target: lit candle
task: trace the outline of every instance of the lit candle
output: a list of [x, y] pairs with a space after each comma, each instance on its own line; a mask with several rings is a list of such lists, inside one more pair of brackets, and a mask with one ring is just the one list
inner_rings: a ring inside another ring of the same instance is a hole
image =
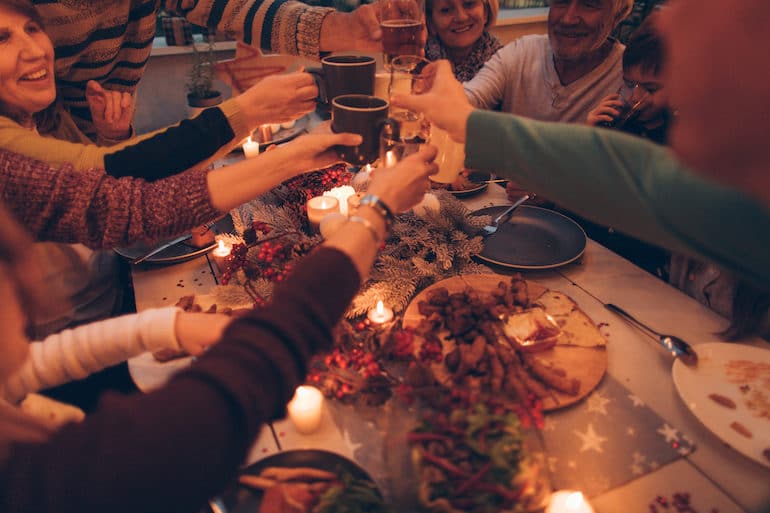
[[562, 490], [552, 494], [550, 502], [545, 513], [594, 513], [593, 509], [581, 492], [577, 491]]
[[231, 246], [226, 244], [224, 240], [220, 239], [217, 246], [212, 251], [212, 255], [217, 266], [220, 272], [224, 272], [226, 268], [226, 259], [231, 253]]
[[321, 220], [328, 214], [339, 212], [339, 201], [336, 197], [326, 196], [317, 196], [307, 201], [307, 209], [308, 219], [312, 230], [316, 232], [318, 231]]
[[383, 324], [388, 322], [392, 320], [394, 316], [393, 310], [385, 306], [381, 300], [379, 300], [376, 305], [374, 309], [369, 310], [367, 317], [371, 323], [376, 324]]
[[287, 406], [288, 415], [298, 432], [304, 434], [309, 434], [317, 430], [321, 424], [322, 418], [324, 397], [322, 393], [316, 388], [309, 386], [299, 386], [296, 390], [294, 396]]
[[338, 200], [340, 213], [344, 215], [348, 215], [348, 198], [356, 193], [355, 189], [351, 186], [345, 184], [344, 186], [336, 187], [324, 192], [322, 196], [329, 197], [333, 197]]
[[259, 142], [253, 140], [250, 135], [244, 143], [243, 143], [242, 147], [244, 154], [247, 158], [251, 158], [259, 155], [260, 151], [260, 147]]

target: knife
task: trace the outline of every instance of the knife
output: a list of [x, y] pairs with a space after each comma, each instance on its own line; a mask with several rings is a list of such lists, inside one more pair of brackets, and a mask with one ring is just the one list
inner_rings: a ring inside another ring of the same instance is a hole
[[184, 235], [177, 237], [153, 249], [147, 253], [131, 261], [133, 265], [139, 264], [145, 261], [155, 255], [179, 243], [186, 241], [192, 237], [192, 232]]

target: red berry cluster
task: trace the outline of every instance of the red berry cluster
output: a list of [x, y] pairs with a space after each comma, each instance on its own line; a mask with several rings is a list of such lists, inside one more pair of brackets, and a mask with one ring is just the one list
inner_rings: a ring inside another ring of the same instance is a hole
[[222, 284], [227, 285], [232, 278], [232, 273], [247, 266], [247, 258], [248, 248], [245, 244], [241, 243], [239, 244], [234, 244], [229, 255], [225, 259], [225, 268], [222, 272], [219, 279]]
[[289, 191], [289, 196], [286, 201], [291, 204], [298, 205], [303, 212], [306, 208], [306, 201], [314, 197], [321, 195], [326, 191], [334, 187], [349, 184], [352, 179], [353, 175], [347, 168], [346, 164], [337, 164], [328, 168], [311, 173], [304, 174], [285, 183]]
[[415, 337], [414, 330], [410, 328], [405, 328], [400, 330], [394, 330], [391, 335], [393, 344], [392, 346], [391, 357], [398, 360], [411, 359], [414, 353], [414, 345]]
[[437, 363], [441, 363], [443, 360], [443, 352], [440, 340], [432, 334], [426, 334], [422, 343], [418, 355], [418, 359], [422, 364]]
[[346, 352], [339, 348], [335, 348], [332, 352], [326, 355], [323, 360], [325, 369], [314, 369], [309, 373], [308, 380], [320, 388], [325, 395], [342, 399], [353, 394], [364, 385], [366, 380], [383, 374], [383, 369], [372, 354], [358, 348], [354, 348]]

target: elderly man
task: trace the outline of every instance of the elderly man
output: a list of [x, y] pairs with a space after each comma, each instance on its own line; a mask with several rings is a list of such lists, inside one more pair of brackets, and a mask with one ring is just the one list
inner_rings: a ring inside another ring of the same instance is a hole
[[499, 110], [545, 121], [584, 122], [589, 111], [608, 95], [616, 92], [622, 83], [622, 57], [624, 46], [609, 36], [612, 31], [630, 12], [634, 0], [551, 0], [548, 18], [548, 35], [535, 35], [525, 36], [510, 43], [497, 52], [471, 81], [464, 84], [469, 99], [477, 107], [492, 110]]

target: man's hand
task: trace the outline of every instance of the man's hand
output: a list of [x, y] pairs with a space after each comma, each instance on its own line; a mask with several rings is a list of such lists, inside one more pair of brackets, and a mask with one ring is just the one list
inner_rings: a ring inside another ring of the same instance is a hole
[[247, 117], [249, 124], [253, 126], [270, 123], [281, 123], [295, 120], [314, 110], [316, 106], [315, 101], [318, 91], [313, 78], [309, 73], [301, 72], [273, 75], [265, 77], [236, 98], [236, 100]]
[[350, 13], [332, 12], [325, 17], [321, 28], [319, 47], [321, 51], [331, 52], [336, 51], [356, 50], [363, 52], [382, 52], [381, 42], [382, 34], [380, 27], [379, 5], [375, 3], [362, 5]]
[[86, 92], [86, 99], [89, 105], [94, 126], [99, 136], [106, 139], [119, 140], [129, 137], [131, 133], [131, 123], [134, 111], [134, 97], [129, 93], [108, 90], [103, 88], [98, 82], [92, 80], [87, 83]]

